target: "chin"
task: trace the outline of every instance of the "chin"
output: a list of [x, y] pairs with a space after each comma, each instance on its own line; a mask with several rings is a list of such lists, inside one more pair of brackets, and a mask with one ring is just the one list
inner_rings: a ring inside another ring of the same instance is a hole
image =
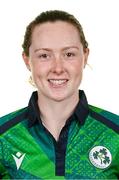
[[53, 97], [51, 97], [51, 99], [57, 102], [60, 102], [66, 99], [66, 97], [62, 96], [63, 97], [59, 96], [55, 97], [57, 96]]
[[49, 98], [57, 102], [60, 102], [68, 98], [68, 95], [66, 94], [55, 94], [55, 93], [51, 95], [50, 94]]
[[49, 97], [55, 101], [59, 102], [69, 99], [71, 99], [76, 96], [77, 92], [75, 91], [68, 91], [70, 92], [65, 91], [64, 92], [56, 93], [51, 93]]

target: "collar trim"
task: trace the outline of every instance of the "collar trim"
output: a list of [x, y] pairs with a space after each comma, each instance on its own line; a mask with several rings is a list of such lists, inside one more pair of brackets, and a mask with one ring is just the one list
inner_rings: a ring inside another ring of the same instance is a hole
[[[73, 119], [71, 118], [72, 117], [75, 115], [77, 120], [78, 120], [81, 125], [83, 125], [85, 123], [85, 119], [86, 119], [89, 113], [89, 109], [87, 100], [85, 94], [83, 90], [79, 90], [79, 95], [80, 99], [74, 111], [74, 112], [71, 117], [70, 118], [68, 119]], [[41, 121], [39, 109], [37, 101], [38, 101], [38, 92], [36, 91], [34, 92], [33, 92], [28, 105], [28, 117], [29, 121], [28, 124], [29, 128], [33, 126], [36, 123], [41, 123]]]

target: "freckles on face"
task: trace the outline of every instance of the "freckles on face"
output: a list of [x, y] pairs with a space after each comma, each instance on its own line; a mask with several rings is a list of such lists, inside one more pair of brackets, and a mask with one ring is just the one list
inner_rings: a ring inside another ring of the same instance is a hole
[[79, 34], [76, 28], [72, 25], [68, 23], [60, 21], [58, 21], [54, 23], [48, 22], [35, 27], [32, 37], [32, 43], [29, 50], [30, 62], [31, 69], [33, 76], [33, 78], [40, 92], [46, 96], [51, 98], [58, 99], [62, 99], [68, 97], [75, 92], [78, 87], [80, 84], [82, 77], [83, 68], [84, 64], [85, 54], [84, 55], [82, 44], [81, 45]]

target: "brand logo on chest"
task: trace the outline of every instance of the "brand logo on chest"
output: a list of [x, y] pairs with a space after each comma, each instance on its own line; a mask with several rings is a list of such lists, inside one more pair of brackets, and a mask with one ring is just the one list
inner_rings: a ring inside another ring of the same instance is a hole
[[17, 167], [17, 169], [18, 171], [22, 163], [25, 156], [26, 155], [19, 152], [17, 152], [14, 156], [12, 153], [12, 155]]

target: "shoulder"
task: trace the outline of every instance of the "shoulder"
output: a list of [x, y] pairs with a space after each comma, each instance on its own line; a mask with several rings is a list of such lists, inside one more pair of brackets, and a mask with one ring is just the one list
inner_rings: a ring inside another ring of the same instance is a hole
[[95, 106], [89, 105], [90, 110], [94, 111], [96, 113], [101, 115], [106, 118], [107, 118], [111, 121], [117, 123], [118, 126], [119, 124], [119, 115], [113, 113], [101, 108]]
[[101, 122], [111, 128], [117, 132], [119, 132], [119, 115], [113, 113], [101, 108], [95, 106], [89, 105], [90, 115], [95, 119]]
[[20, 109], [5, 115], [1, 117], [0, 118], [0, 134], [1, 134], [7, 130], [11, 128], [17, 124], [25, 119], [25, 116], [27, 111], [27, 107], [23, 108]]

